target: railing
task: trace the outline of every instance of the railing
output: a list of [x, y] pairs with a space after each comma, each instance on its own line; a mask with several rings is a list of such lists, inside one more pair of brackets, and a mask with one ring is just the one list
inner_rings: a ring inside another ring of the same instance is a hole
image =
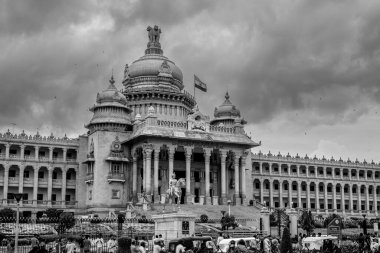
[[187, 129], [187, 122], [171, 121], [161, 120], [157, 120], [157, 125], [161, 127], [175, 128], [186, 129]]
[[77, 159], [75, 158], [66, 158], [66, 162], [77, 162]]
[[74, 179], [70, 179], [72, 180], [67, 180], [66, 183], [67, 186], [76, 186], [76, 180]]
[[0, 158], [5, 158], [6, 156], [6, 155], [1, 153], [0, 156]]
[[20, 159], [21, 157], [17, 155], [13, 154], [10, 154], [9, 157], [11, 159]]
[[120, 181], [125, 180], [125, 174], [121, 173], [109, 173], [107, 177], [108, 180], [116, 180]]
[[218, 126], [216, 126], [210, 125], [210, 132], [216, 132], [229, 133], [234, 134], [236, 132], [234, 127]]
[[40, 156], [37, 158], [41, 161], [49, 161], [49, 157], [44, 156]]
[[25, 155], [24, 154], [24, 159], [27, 160], [35, 160], [35, 156]]

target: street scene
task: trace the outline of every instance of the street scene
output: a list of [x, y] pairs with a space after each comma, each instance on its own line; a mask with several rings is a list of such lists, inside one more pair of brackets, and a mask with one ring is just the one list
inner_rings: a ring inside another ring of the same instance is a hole
[[380, 155], [378, 144], [380, 117], [380, 28], [380, 3], [375, 2], [255, 1], [134, 1], [70, 0], [66, 2], [38, 0], [18, 1], [5, 0], [0, 11], [0, 77], [0, 253], [301, 253], [305, 252], [344, 253], [380, 252], [379, 218], [380, 202]]

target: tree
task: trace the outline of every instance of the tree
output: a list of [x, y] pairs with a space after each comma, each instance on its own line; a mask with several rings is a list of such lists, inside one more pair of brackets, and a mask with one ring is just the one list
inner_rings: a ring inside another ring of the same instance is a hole
[[48, 208], [45, 212], [47, 217], [50, 218], [59, 218], [60, 216], [63, 212], [63, 210], [59, 210], [55, 208]]
[[61, 213], [59, 220], [59, 226], [58, 231], [61, 233], [63, 233], [68, 229], [72, 228], [75, 224], [75, 219], [73, 213], [72, 213], [65, 212]]
[[231, 216], [227, 214], [226, 215], [222, 217], [221, 222], [222, 230], [228, 230], [229, 227], [232, 227], [234, 229], [238, 226], [235, 220], [235, 217], [231, 215]]
[[314, 220], [311, 211], [303, 211], [303, 212], [299, 220], [300, 226], [302, 229], [306, 231], [309, 236], [313, 231], [315, 226], [314, 224]]
[[0, 218], [13, 218], [15, 215], [15, 211], [10, 208], [3, 208], [5, 209], [1, 209], [0, 212]]
[[283, 231], [282, 240], [281, 239], [280, 249], [280, 253], [292, 253], [292, 244], [291, 240], [290, 233], [289, 229], [286, 226]]

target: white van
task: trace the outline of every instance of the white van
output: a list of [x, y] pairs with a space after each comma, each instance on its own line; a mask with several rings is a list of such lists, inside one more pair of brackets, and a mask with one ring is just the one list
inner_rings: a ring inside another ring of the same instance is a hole
[[251, 239], [252, 240], [258, 240], [257, 238], [253, 237], [250, 237], [246, 238], [234, 238], [224, 239], [219, 242], [218, 247], [219, 245], [219, 250], [218, 252], [226, 253], [228, 251], [229, 247], [229, 245], [232, 240], [235, 241], [235, 245], [237, 245], [237, 242], [240, 240], [244, 240], [247, 247], [249, 247]]

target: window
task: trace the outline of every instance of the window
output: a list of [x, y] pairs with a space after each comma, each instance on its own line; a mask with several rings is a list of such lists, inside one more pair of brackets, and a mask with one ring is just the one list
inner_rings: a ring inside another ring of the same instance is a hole
[[210, 179], [210, 183], [214, 183], [213, 173], [211, 171], [209, 175]]
[[328, 204], [328, 209], [332, 209], [332, 204]]
[[311, 209], [315, 209], [315, 203], [311, 203]]
[[56, 194], [52, 194], [51, 199], [52, 201], [56, 201]]
[[336, 187], [336, 192], [339, 193], [340, 193], [340, 187]]
[[14, 170], [9, 170], [9, 177], [13, 177], [12, 178], [16, 177], [16, 171]]
[[337, 204], [337, 208], [338, 210], [341, 209], [341, 205], [339, 204]]
[[187, 221], [182, 221], [182, 234], [189, 234], [189, 222]]
[[111, 171], [112, 174], [120, 174], [121, 172], [120, 164], [112, 164]]
[[45, 152], [44, 151], [40, 151], [39, 154], [39, 156], [43, 156], [41, 157], [45, 156]]
[[52, 177], [52, 179], [57, 179], [57, 174], [59, 174], [55, 171], [54, 170]]
[[257, 182], [255, 184], [256, 189], [260, 189], [260, 184], [261, 183]]
[[302, 185], [301, 188], [302, 186], [302, 191], [306, 191], [306, 185]]
[[57, 152], [53, 152], [53, 158], [57, 158], [58, 157], [58, 153]]
[[330, 186], [327, 187], [327, 192], [332, 192], [332, 187]]
[[42, 201], [43, 199], [43, 194], [37, 194], [37, 199], [38, 201]]
[[200, 182], [200, 172], [198, 171], [194, 171], [194, 181], [196, 182]]
[[120, 199], [120, 190], [117, 190], [113, 189], [112, 192], [112, 199]]
[[44, 172], [43, 171], [39, 171], [38, 174], [38, 178], [43, 179], [44, 177]]
[[24, 171], [24, 173], [23, 177], [25, 178], [29, 178], [30, 176], [30, 171]]
[[265, 189], [268, 189], [269, 191], [269, 186], [271, 186], [267, 183], [266, 185], [265, 183]]
[[297, 173], [297, 169], [292, 169], [292, 173]]
[[352, 193], [356, 193], [357, 191], [357, 189], [356, 188], [352, 188]]
[[92, 190], [89, 190], [88, 195], [88, 200], [92, 200]]
[[24, 155], [29, 156], [31, 155], [31, 151], [29, 150], [25, 150], [24, 153]]
[[66, 195], [65, 197], [65, 201], [71, 201], [71, 195]]
[[315, 190], [315, 189], [314, 185], [311, 185], [310, 187], [310, 191], [314, 192]]
[[278, 190], [279, 189], [279, 185], [277, 184], [275, 184], [274, 187], [275, 190]]
[[319, 192], [323, 192], [323, 186], [319, 186]]
[[23, 195], [23, 200], [28, 200], [28, 194], [26, 193], [24, 194]]
[[284, 186], [284, 190], [288, 190], [288, 184], [285, 184]]
[[13, 149], [12, 149], [8, 152], [11, 154], [16, 155], [17, 154], [17, 150]]
[[295, 185], [292, 185], [292, 190], [297, 190], [297, 185], [293, 184]]
[[344, 188], [344, 193], [348, 193], [348, 188]]
[[364, 193], [364, 189], [362, 187], [360, 190], [361, 195], [362, 194]]
[[320, 209], [324, 209], [324, 207], [325, 209], [324, 204], [320, 204]]
[[303, 203], [303, 208], [307, 208], [307, 203]]

